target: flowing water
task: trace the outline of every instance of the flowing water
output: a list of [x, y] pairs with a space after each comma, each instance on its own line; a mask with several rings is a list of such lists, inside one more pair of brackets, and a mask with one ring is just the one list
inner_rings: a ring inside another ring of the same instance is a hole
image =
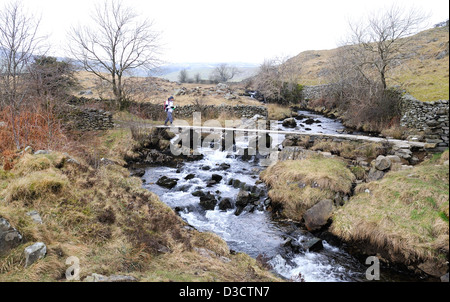
[[[185, 162], [182, 166], [176, 168], [160, 166], [146, 168], [146, 172], [143, 177], [144, 187], [158, 195], [162, 201], [177, 211], [185, 221], [200, 231], [210, 231], [217, 234], [226, 241], [231, 249], [237, 252], [244, 252], [255, 258], [262, 254], [276, 273], [284, 278], [296, 281], [300, 280], [299, 275], [305, 281], [365, 281], [366, 267], [340, 248], [323, 241], [323, 249], [314, 252], [307, 250], [292, 252], [286, 252], [285, 244], [288, 239], [301, 243], [311, 240], [312, 235], [303, 231], [293, 231], [292, 225], [285, 225], [272, 221], [270, 214], [265, 209], [267, 198], [265, 185], [259, 181], [259, 173], [266, 167], [261, 167], [259, 161], [255, 157], [245, 160], [235, 154], [206, 148], [202, 150], [203, 160]], [[191, 194], [200, 190], [205, 193], [209, 192], [220, 201], [227, 198], [234, 203], [239, 192], [239, 187], [234, 185], [237, 179], [241, 186], [244, 182], [247, 189], [259, 193], [260, 198], [258, 206], [244, 209], [240, 215], [235, 215], [236, 210], [235, 205], [231, 209], [221, 210], [217, 205], [214, 210], [205, 210], [200, 204], [200, 198]], [[341, 133], [345, 129], [339, 121], [326, 118], [306, 112], [298, 112], [321, 122], [301, 127], [302, 120], [297, 121], [299, 130], [329, 133]], [[159, 186], [156, 182], [163, 176], [177, 179], [177, 185], [170, 189]], [[221, 175], [222, 179], [216, 184], [210, 182], [213, 174]], [[280, 123], [278, 128], [286, 130]]]

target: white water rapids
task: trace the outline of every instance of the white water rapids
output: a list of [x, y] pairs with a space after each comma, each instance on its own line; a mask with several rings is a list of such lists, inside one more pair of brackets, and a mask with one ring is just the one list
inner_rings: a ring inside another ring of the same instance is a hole
[[[246, 253], [255, 258], [262, 254], [272, 267], [274, 272], [286, 279], [295, 281], [320, 282], [364, 281], [367, 267], [363, 265], [343, 250], [324, 241], [322, 250], [315, 252], [307, 251], [295, 253], [286, 253], [283, 246], [289, 238], [302, 242], [309, 239], [311, 234], [305, 234], [301, 232], [295, 232], [295, 238], [285, 235], [293, 230], [287, 231], [285, 226], [272, 220], [270, 214], [265, 210], [266, 190], [265, 184], [258, 182], [260, 172], [264, 169], [254, 157], [249, 160], [243, 160], [236, 156], [223, 151], [202, 149], [203, 159], [196, 161], [187, 161], [177, 168], [160, 166], [156, 167], [148, 167], [143, 178], [145, 182], [144, 187], [158, 195], [162, 201], [177, 211], [180, 216], [188, 223], [200, 231], [209, 231], [217, 234], [227, 242], [231, 250]], [[236, 179], [251, 188], [264, 192], [259, 206], [250, 212], [245, 210], [239, 216], [235, 215], [236, 209], [220, 210], [217, 205], [214, 210], [204, 210], [199, 204], [200, 198], [190, 194], [197, 191], [209, 192], [216, 197], [219, 201], [227, 197], [234, 202], [240, 189], [230, 184]], [[323, 131], [323, 133], [339, 133], [343, 127], [340, 122], [304, 112], [300, 112], [321, 121], [310, 126], [310, 130], [304, 131]], [[169, 189], [160, 186], [155, 183], [163, 176], [177, 179], [176, 187]], [[208, 186], [213, 173], [222, 176], [222, 180], [216, 184]], [[301, 121], [297, 121], [298, 128], [302, 130]], [[279, 129], [286, 129], [279, 124]], [[189, 179], [184, 178], [191, 175]], [[227, 168], [223, 169], [224, 164]]]

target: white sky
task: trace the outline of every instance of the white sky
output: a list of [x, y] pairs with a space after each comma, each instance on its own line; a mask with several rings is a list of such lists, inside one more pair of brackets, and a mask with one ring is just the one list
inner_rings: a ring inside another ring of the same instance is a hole
[[[135, 7], [137, 12], [154, 21], [155, 29], [161, 32], [163, 59], [171, 63], [190, 62], [238, 62], [261, 63], [266, 59], [282, 56], [292, 56], [306, 50], [318, 50], [335, 48], [348, 31], [348, 20], [360, 18], [368, 13], [395, 3], [406, 8], [412, 6], [430, 13], [429, 27], [439, 22], [447, 20], [449, 15], [449, 0], [290, 0], [127, 0], [123, 0], [124, 4]], [[67, 43], [66, 34], [70, 27], [79, 23], [88, 25], [90, 16], [95, 4], [104, 0], [22, 0], [25, 7], [32, 13], [42, 17], [40, 28], [43, 34], [49, 35], [48, 41], [52, 46], [49, 54], [57, 56], [68, 55], [60, 50]], [[0, 0], [0, 10], [2, 6], [10, 0]]]

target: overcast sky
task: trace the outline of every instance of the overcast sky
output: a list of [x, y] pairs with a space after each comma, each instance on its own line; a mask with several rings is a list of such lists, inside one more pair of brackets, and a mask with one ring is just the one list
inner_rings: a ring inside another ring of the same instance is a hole
[[[395, 3], [406, 8], [413, 6], [430, 14], [429, 26], [448, 19], [449, 5], [448, 0], [314, 0], [201, 0], [123, 0], [124, 4], [135, 7], [137, 12], [153, 20], [155, 29], [161, 32], [162, 59], [172, 63], [189, 62], [240, 62], [261, 63], [265, 60], [279, 56], [292, 56], [306, 50], [318, 50], [335, 48], [348, 31], [348, 19], [357, 19], [370, 12]], [[48, 41], [52, 46], [50, 54], [57, 56], [67, 55], [60, 50], [67, 43], [66, 34], [69, 28], [77, 24], [89, 24], [90, 15], [95, 4], [104, 0], [21, 0], [27, 9], [42, 18], [40, 28], [42, 33], [50, 35]], [[1, 7], [10, 0], [0, 0]]]

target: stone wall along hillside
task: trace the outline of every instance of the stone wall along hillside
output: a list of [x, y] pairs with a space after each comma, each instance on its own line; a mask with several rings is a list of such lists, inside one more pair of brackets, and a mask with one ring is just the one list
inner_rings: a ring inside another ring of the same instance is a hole
[[414, 130], [419, 133], [423, 133], [423, 138], [427, 143], [436, 144], [436, 148], [445, 148], [449, 146], [449, 100], [440, 100], [432, 102], [422, 102], [409, 95], [404, 95], [402, 102], [402, 110], [401, 125]]

